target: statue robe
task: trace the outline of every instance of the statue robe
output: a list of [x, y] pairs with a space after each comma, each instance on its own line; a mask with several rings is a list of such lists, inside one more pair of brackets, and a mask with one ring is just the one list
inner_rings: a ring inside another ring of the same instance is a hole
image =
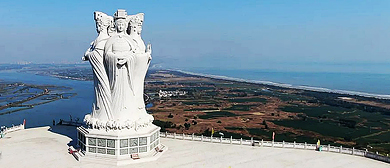
[[150, 63], [149, 61], [150, 53], [146, 53], [145, 50], [145, 45], [143, 41], [139, 35], [137, 35], [131, 36], [130, 34], [130, 36], [134, 42], [136, 47], [134, 50], [136, 63], [134, 69], [134, 83], [135, 97], [137, 108], [137, 114], [138, 112], [140, 116], [147, 114], [146, 112], [144, 98], [144, 82], [147, 71]]
[[98, 37], [92, 44], [91, 49], [92, 51], [87, 54], [88, 59], [91, 65], [93, 70], [94, 86], [94, 90], [95, 96], [92, 109], [92, 117], [100, 120], [101, 121], [108, 121], [112, 119], [111, 104], [111, 93], [108, 79], [103, 62], [103, 50], [107, 39], [103, 39], [98, 41]]
[[[110, 88], [112, 97], [112, 106], [113, 116], [114, 120], [119, 121], [133, 120], [138, 117], [133, 115], [136, 109], [135, 102], [134, 81], [134, 77], [135, 57], [132, 49], [134, 45], [131, 39], [126, 35], [115, 35], [109, 38], [105, 46], [104, 53], [104, 62], [108, 78], [110, 84]], [[123, 65], [119, 65], [119, 58], [126, 61]]]

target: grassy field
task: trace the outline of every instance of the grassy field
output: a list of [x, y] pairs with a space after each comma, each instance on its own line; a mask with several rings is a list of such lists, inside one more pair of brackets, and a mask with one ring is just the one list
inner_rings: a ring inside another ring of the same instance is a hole
[[[191, 77], [175, 72], [170, 79], [164, 78], [164, 82], [146, 86], [146, 90], [151, 93], [160, 90], [183, 90], [189, 92], [184, 96], [160, 99], [156, 97], [154, 101], [155, 106], [149, 109], [157, 119], [171, 122], [176, 124], [176, 128], [167, 128], [168, 130], [176, 132], [202, 134], [213, 128], [215, 131], [222, 132], [227, 136], [261, 139], [270, 140], [272, 132], [276, 132], [276, 140], [316, 143], [319, 138], [324, 144], [339, 145], [363, 149], [371, 146], [370, 150], [386, 153], [390, 153], [390, 114], [390, 109], [386, 109], [381, 106], [372, 106], [375, 102], [390, 105], [390, 101], [332, 93], [324, 93], [284, 88], [273, 86], [198, 77]], [[364, 102], [369, 102], [369, 104], [361, 104], [344, 101], [338, 97], [347, 97]], [[152, 78], [153, 81], [159, 81], [159, 78]], [[172, 118], [166, 118], [171, 113]], [[163, 73], [170, 73], [168, 70]], [[183, 127], [184, 123], [188, 127]]]

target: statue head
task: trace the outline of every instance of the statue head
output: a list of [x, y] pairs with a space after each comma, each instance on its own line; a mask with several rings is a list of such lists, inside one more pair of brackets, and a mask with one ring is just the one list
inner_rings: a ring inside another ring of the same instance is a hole
[[107, 31], [111, 24], [112, 24], [113, 20], [113, 18], [112, 17], [107, 15], [104, 13], [96, 11], [95, 13], [94, 11], [94, 17], [96, 24], [96, 29], [98, 33], [102, 32], [103, 31]]
[[127, 20], [126, 22], [127, 13], [126, 11], [122, 9], [118, 9], [116, 13], [115, 11], [114, 17], [116, 30], [118, 33], [124, 32], [127, 28]]
[[130, 31], [127, 33], [132, 34], [134, 33], [140, 35], [142, 31], [142, 27], [144, 18], [144, 14], [142, 13], [138, 13], [140, 14], [133, 15], [129, 20], [129, 27], [128, 31]]
[[116, 21], [115, 19], [115, 23], [116, 31], [119, 33], [124, 32], [127, 28], [127, 23], [125, 19], [117, 19]]

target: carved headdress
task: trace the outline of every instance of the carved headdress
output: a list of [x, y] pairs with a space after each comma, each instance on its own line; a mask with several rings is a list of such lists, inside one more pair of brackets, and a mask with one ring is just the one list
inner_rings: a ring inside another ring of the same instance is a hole
[[94, 18], [96, 22], [100, 27], [101, 29], [105, 28], [106, 30], [108, 27], [112, 27], [113, 23], [113, 18], [112, 16], [108, 16], [108, 15], [102, 12], [96, 11], [94, 13]]
[[112, 21], [113, 21], [113, 17], [112, 16], [108, 16], [108, 15], [102, 12], [96, 11], [94, 13], [94, 18], [96, 22], [102, 23], [103, 26], [107, 26], [111, 25]]
[[132, 27], [133, 25], [136, 26], [142, 26], [142, 25], [144, 18], [144, 13], [138, 13], [138, 14], [130, 16], [128, 19], [129, 21], [129, 23]]
[[129, 24], [127, 32], [129, 35], [131, 31], [133, 29], [135, 29], [139, 26], [140, 27], [142, 27], [144, 19], [144, 13], [139, 13], [135, 15], [129, 15], [126, 20], [128, 20]]

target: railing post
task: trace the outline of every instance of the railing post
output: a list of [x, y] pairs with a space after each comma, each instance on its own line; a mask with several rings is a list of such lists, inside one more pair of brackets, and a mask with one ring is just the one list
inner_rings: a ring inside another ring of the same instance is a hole
[[232, 144], [232, 135], [230, 138], [230, 144]]
[[167, 138], [167, 130], [165, 133], [165, 138]]
[[185, 139], [185, 134], [183, 133], [182, 141], [183, 140]]
[[221, 135], [220, 140], [220, 142], [221, 144], [223, 139]]
[[201, 142], [203, 142], [203, 135], [201, 135]]
[[328, 148], [327, 151], [330, 152], [330, 144], [328, 144]]
[[176, 133], [174, 133], [174, 139], [176, 139]]
[[263, 147], [263, 138], [261, 141], [261, 147]]
[[296, 144], [295, 140], [293, 143], [293, 148], [295, 148]]
[[285, 142], [283, 139], [282, 144], [282, 148], [284, 148]]
[[192, 141], [194, 141], [194, 133], [192, 133]]
[[242, 138], [240, 138], [240, 145], [242, 145]]
[[352, 147], [352, 155], [354, 155], [354, 147]]
[[304, 149], [307, 149], [307, 143], [305, 141], [304, 145]]
[[339, 151], [339, 153], [342, 153], [342, 146], [340, 146]]

